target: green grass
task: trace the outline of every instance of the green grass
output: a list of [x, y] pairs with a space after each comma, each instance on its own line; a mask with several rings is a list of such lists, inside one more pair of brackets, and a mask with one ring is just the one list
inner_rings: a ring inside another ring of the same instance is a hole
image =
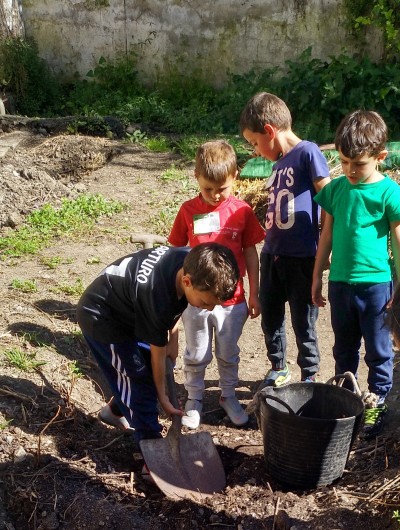
[[83, 377], [84, 374], [83, 373], [77, 363], [77, 361], [71, 361], [68, 365], [68, 369], [70, 376], [70, 378], [75, 380]]
[[78, 278], [73, 284], [59, 284], [51, 290], [55, 292], [59, 292], [72, 296], [81, 296], [83, 293], [85, 289], [83, 285], [82, 279]]
[[148, 149], [151, 151], [156, 152], [168, 152], [172, 150], [173, 149], [170, 142], [169, 141], [165, 136], [156, 136], [154, 137], [148, 138], [143, 141], [143, 145]]
[[188, 135], [183, 137], [176, 141], [175, 146], [177, 152], [187, 160], [191, 161], [195, 159], [196, 152], [198, 147], [203, 143], [207, 141], [212, 139], [211, 136], [199, 135]]
[[64, 199], [60, 208], [56, 209], [48, 203], [28, 216], [25, 223], [22, 227], [6, 236], [0, 238], [0, 257], [18, 257], [29, 254], [36, 254], [53, 240], [65, 234], [77, 234], [88, 231], [101, 216], [110, 216], [121, 211], [125, 208], [122, 203], [105, 199], [100, 195], [84, 194], [73, 200]]
[[49, 269], [53, 270], [57, 268], [62, 262], [62, 257], [58, 256], [55, 256], [51, 257], [42, 257], [40, 258], [40, 262]]
[[9, 420], [0, 421], [0, 431], [2, 431], [9, 427], [10, 424], [12, 423], [13, 419]]
[[152, 216], [148, 223], [149, 230], [154, 233], [167, 237], [169, 235], [171, 228], [182, 202], [181, 198], [177, 197], [163, 203], [163, 208], [159, 211], [158, 215]]
[[12, 348], [3, 351], [3, 354], [8, 362], [11, 366], [25, 372], [31, 372], [46, 364], [46, 361], [39, 361], [35, 359], [37, 353], [28, 353], [20, 349], [16, 348]]
[[89, 257], [86, 261], [86, 263], [90, 265], [95, 264], [99, 264], [101, 261], [99, 257]]
[[36, 292], [37, 292], [36, 280], [25, 280], [13, 279], [11, 283], [11, 288], [15, 290], [19, 290], [25, 293]]
[[183, 181], [188, 179], [188, 177], [187, 172], [178, 168], [173, 164], [170, 167], [162, 173], [159, 178], [163, 181]]

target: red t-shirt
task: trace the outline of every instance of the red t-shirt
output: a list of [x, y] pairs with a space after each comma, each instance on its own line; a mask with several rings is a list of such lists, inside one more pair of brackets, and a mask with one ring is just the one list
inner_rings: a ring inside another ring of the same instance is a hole
[[[200, 194], [195, 198], [184, 202], [179, 210], [168, 239], [170, 244], [180, 247], [188, 245], [192, 247], [204, 242], [217, 242], [229, 248], [234, 254], [238, 264], [241, 277], [246, 275], [246, 265], [243, 250], [256, 244], [263, 240], [265, 233], [250, 205], [241, 199], [231, 196], [216, 207], [205, 203]], [[244, 293], [243, 282], [240, 281], [233, 299], [223, 305], [232, 305], [244, 301]]]

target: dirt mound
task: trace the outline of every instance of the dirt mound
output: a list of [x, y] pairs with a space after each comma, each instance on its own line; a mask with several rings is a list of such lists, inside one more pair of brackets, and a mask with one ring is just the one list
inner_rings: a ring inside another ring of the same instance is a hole
[[45, 203], [56, 203], [61, 198], [73, 195], [80, 191], [78, 184], [85, 176], [109, 162], [115, 154], [121, 151], [118, 143], [107, 139], [82, 136], [58, 136], [45, 139], [39, 136], [28, 135], [26, 140], [21, 142], [16, 150], [10, 151], [5, 159], [0, 160], [1, 173], [0, 178], [0, 227], [15, 227], [22, 222], [24, 216]]

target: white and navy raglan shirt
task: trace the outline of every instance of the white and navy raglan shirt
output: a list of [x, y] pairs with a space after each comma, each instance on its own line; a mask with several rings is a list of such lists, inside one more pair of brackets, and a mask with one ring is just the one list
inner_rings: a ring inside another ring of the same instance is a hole
[[106, 267], [84, 292], [78, 304], [77, 311], [78, 322], [84, 334], [100, 342], [107, 343], [115, 343], [135, 339], [162, 347], [168, 343], [168, 331], [176, 324], [187, 305], [186, 297], [178, 298], [176, 287], [176, 277], [190, 248], [161, 246], [153, 249], [145, 249], [123, 257]]
[[316, 194], [313, 181], [329, 176], [329, 169], [325, 158], [316, 144], [303, 140], [275, 163], [273, 167], [273, 172], [267, 184], [267, 191], [268, 195], [265, 227], [266, 231], [265, 243], [261, 252], [273, 255], [297, 257], [315, 257], [319, 236], [319, 220], [320, 210], [313, 198]]

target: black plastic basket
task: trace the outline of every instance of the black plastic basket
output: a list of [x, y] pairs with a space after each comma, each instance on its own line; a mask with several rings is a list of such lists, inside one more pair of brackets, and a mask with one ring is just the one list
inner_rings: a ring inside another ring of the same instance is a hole
[[364, 405], [359, 395], [332, 383], [346, 379], [347, 374], [336, 376], [330, 380], [331, 384], [315, 383], [296, 383], [276, 388], [268, 386], [259, 392], [257, 418], [263, 435], [264, 453], [268, 473], [278, 481], [289, 486], [306, 489], [330, 484], [341, 477], [345, 468], [352, 443], [360, 426], [364, 410]]

